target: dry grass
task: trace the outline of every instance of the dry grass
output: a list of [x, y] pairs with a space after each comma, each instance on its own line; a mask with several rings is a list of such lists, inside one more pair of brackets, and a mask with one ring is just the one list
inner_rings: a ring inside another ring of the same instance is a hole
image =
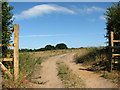
[[86, 48], [88, 49], [83, 49], [79, 50], [77, 54], [76, 54], [74, 58], [76, 63], [78, 64], [82, 63], [81, 64], [86, 67], [88, 71], [92, 71], [96, 73], [97, 74], [98, 74], [102, 77], [111, 81], [117, 85], [118, 84], [118, 80], [120, 71], [119, 72], [118, 68], [114, 68], [113, 72], [112, 73], [108, 72], [109, 64], [108, 57], [107, 59], [108, 55], [107, 53], [109, 52], [105, 49], [103, 48]]
[[62, 81], [66, 89], [67, 88], [83, 88], [84, 86], [84, 85], [81, 79], [76, 75], [72, 73], [72, 69], [71, 71], [68, 66], [67, 67], [64, 63], [60, 62], [57, 62], [58, 68], [57, 67], [58, 71], [58, 75]]
[[53, 56], [62, 54], [66, 53], [73, 52], [73, 50], [69, 50], [63, 49], [65, 50], [56, 50], [46, 51], [34, 52], [29, 52], [29, 54], [32, 54], [37, 57], [46, 58]]
[[[19, 60], [19, 68], [20, 70], [19, 79], [17, 83], [12, 80], [9, 79], [7, 75], [3, 74], [2, 73], [3, 77], [3, 82], [2, 84], [3, 88], [21, 88], [26, 87], [24, 84], [25, 79], [31, 78], [30, 77], [33, 73], [36, 67], [37, 69], [38, 65], [40, 68], [40, 64], [45, 60], [48, 58], [53, 56], [62, 54], [72, 52], [72, 50], [54, 50], [52, 51], [46, 51], [34, 52], [30, 52], [20, 53], [19, 56], [20, 57]], [[9, 70], [13, 75], [13, 65], [11, 62], [10, 64], [8, 63], [10, 67]], [[7, 66], [6, 64], [5, 66]]]

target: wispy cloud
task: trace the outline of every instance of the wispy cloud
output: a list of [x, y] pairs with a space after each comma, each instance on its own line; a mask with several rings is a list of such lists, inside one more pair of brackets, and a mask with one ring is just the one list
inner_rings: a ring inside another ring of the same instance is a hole
[[84, 10], [88, 13], [95, 12], [93, 11], [99, 12], [104, 11], [104, 9], [99, 7], [93, 6]]
[[99, 19], [104, 20], [105, 20], [105, 17], [104, 16], [100, 16]]
[[79, 13], [82, 14], [90, 14], [94, 12], [104, 12], [106, 10], [103, 8], [94, 6], [90, 7], [78, 8], [75, 6], [73, 6], [74, 10]]
[[[19, 14], [13, 16], [18, 20], [19, 19], [24, 19], [36, 17], [41, 16], [45, 14], [50, 14], [56, 12], [62, 13], [75, 14], [84, 14], [82, 15], [86, 14], [90, 14], [94, 12], [103, 12], [106, 10], [103, 8], [95, 6], [87, 7], [80, 8], [76, 6], [72, 6], [71, 8], [68, 8], [54, 4], [40, 4], [42, 5], [38, 5], [31, 8], [27, 10], [23, 11]], [[102, 16], [101, 19], [103, 19]], [[94, 21], [93, 19], [92, 21]]]
[[24, 37], [46, 37], [59, 36], [65, 36], [65, 34], [56, 34], [54, 35], [28, 35], [20, 36], [21, 38]]
[[95, 22], [97, 20], [93, 18], [89, 19], [88, 20], [88, 21], [93, 22]]
[[67, 13], [74, 14], [75, 12], [74, 11], [64, 7], [58, 5], [52, 4], [41, 4], [43, 5], [38, 5], [31, 8], [27, 10], [23, 11], [19, 14], [14, 16], [16, 19], [21, 19], [30, 18], [34, 17], [41, 16], [44, 14], [49, 14], [54, 12], [58, 12]]

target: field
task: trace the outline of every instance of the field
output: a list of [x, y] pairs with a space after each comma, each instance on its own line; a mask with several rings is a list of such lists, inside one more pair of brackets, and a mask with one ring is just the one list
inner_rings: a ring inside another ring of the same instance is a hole
[[[46, 51], [34, 52], [30, 52], [20, 53], [19, 56], [20, 61], [18, 62], [20, 63], [19, 66], [20, 71], [19, 78], [19, 83], [18, 81], [16, 85], [16, 82], [13, 82], [13, 80], [9, 78], [8, 77], [8, 76], [4, 74], [4, 70], [3, 73], [3, 88], [21, 88], [26, 86], [22, 83], [24, 82], [26, 78], [29, 78], [32, 74], [35, 68], [39, 65], [45, 60], [50, 57], [62, 54], [68, 53], [74, 51], [72, 50], [55, 50], [51, 51]], [[13, 66], [12, 62], [6, 62], [8, 63], [4, 65], [9, 69], [9, 70], [13, 75], [13, 69], [12, 65]]]
[[[85, 85], [84, 80], [81, 79], [83, 78], [78, 75], [80, 74], [76, 74], [74, 71], [74, 69], [77, 65], [78, 68], [81, 63], [83, 67], [85, 67], [84, 71], [87, 71], [92, 72], [100, 76], [101, 77], [106, 79], [115, 84], [116, 87], [118, 87], [118, 84], [119, 72], [118, 68], [114, 68], [113, 72], [111, 73], [110, 74], [107, 70], [108, 66], [107, 51], [104, 47], [95, 48], [97, 47], [93, 47], [89, 48], [74, 49], [58, 50], [45, 51], [35, 52], [30, 52], [20, 53], [20, 60], [19, 64], [20, 70], [19, 79], [17, 83], [15, 82], [11, 79], [6, 76], [8, 75], [3, 74], [3, 88], [29, 88], [28, 82], [30, 81], [33, 84], [29, 84], [34, 86], [31, 87], [45, 87], [50, 85], [45, 84], [46, 86], [43, 85], [45, 81], [44, 80], [46, 79], [40, 77], [43, 77], [44, 77], [43, 72], [46, 71], [50, 72], [53, 68], [56, 70], [55, 73], [58, 74], [54, 77], [57, 77], [58, 76], [59, 78], [62, 82], [64, 87], [69, 88], [81, 88], [85, 87]], [[6, 66], [8, 67], [10, 72], [13, 74], [13, 70], [11, 66], [11, 64], [10, 64]], [[72, 56], [73, 56], [73, 60], [75, 67], [72, 67], [72, 64], [68, 64], [70, 63], [69, 60], [72, 60]], [[37, 75], [38, 76], [41, 75], [38, 79], [34, 80], [32, 80], [33, 76], [35, 79]], [[53, 73], [54, 75], [54, 70], [53, 72], [50, 73], [52, 78], [52, 74]], [[51, 82], [51, 83], [55, 83], [56, 82]], [[52, 66], [56, 65], [55, 66], [55, 67]], [[57, 70], [55, 68], [56, 66]], [[52, 80], [49, 78], [48, 78], [48, 79]], [[57, 79], [55, 78], [53, 78], [53, 79]], [[48, 83], [49, 84], [50, 84], [50, 82]], [[52, 85], [55, 86], [57, 85]], [[46, 69], [47, 67], [48, 69]], [[44, 71], [42, 70], [44, 69]], [[36, 75], [34, 75], [35, 73]], [[51, 65], [48, 65], [49, 64]], [[104, 80], [103, 81], [104, 83]]]

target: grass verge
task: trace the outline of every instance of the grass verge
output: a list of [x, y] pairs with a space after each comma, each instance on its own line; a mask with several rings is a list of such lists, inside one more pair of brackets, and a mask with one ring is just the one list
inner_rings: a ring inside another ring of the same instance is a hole
[[[20, 53], [19, 56], [19, 77], [17, 81], [16, 82], [12, 80], [14, 79], [10, 79], [6, 74], [1, 74], [3, 75], [3, 79], [2, 77], [3, 81], [2, 84], [3, 88], [25, 88], [26, 87], [24, 83], [25, 79], [29, 77], [32, 73], [33, 72], [35, 67], [37, 64], [41, 64], [42, 60], [41, 58], [37, 57], [36, 57], [33, 55], [31, 55], [27, 53]], [[13, 75], [13, 68], [10, 68], [9, 67], [13, 65], [11, 65], [8, 67], [10, 69], [8, 69]]]
[[58, 69], [57, 67], [58, 71], [58, 75], [62, 81], [66, 89], [67, 88], [83, 88], [84, 86], [83, 82], [82, 81], [78, 76], [72, 73], [72, 69], [71, 71], [68, 66], [67, 66], [62, 62], [57, 62]]
[[[88, 49], [83, 49], [78, 52], [74, 57], [76, 63], [78, 64], [83, 63], [81, 64], [87, 68], [86, 70], [88, 71], [92, 71], [98, 74], [102, 77], [111, 81], [117, 85], [115, 86], [118, 86], [118, 82], [119, 74], [120, 71], [118, 69], [118, 65], [115, 65], [113, 68], [113, 72], [109, 73], [111, 72], [108, 72], [109, 66], [108, 52], [107, 49], [101, 48], [86, 48]], [[84, 51], [85, 52], [84, 55], [82, 55], [80, 54]]]
[[[2, 80], [3, 78], [2, 83], [2, 87], [5, 88], [26, 88], [26, 84], [25, 83], [26, 79], [30, 79], [35, 69], [41, 66], [40, 64], [45, 60], [50, 57], [58, 55], [68, 53], [73, 51], [71, 50], [55, 50], [51, 51], [46, 51], [34, 52], [30, 52], [20, 53], [19, 56], [19, 78], [17, 82], [14, 82], [12, 78], [11, 80], [6, 74], [5, 75], [3, 70], [2, 72]], [[4, 63], [4, 64], [8, 69], [11, 73], [13, 76], [13, 62], [6, 62], [8, 63]]]

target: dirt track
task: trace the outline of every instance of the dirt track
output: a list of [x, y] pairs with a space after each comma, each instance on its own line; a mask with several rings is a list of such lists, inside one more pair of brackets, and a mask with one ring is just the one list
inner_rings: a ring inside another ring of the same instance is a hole
[[[42, 84], [29, 83], [29, 87], [32, 88], [64, 88], [64, 86], [62, 84], [61, 80], [58, 78], [57, 73], [58, 73], [57, 68], [56, 62], [62, 58], [60, 57], [66, 56], [64, 55], [60, 55], [58, 56], [50, 57], [50, 58], [44, 61], [41, 65], [42, 65], [42, 69], [41, 70], [37, 69], [34, 73], [34, 75], [32, 75], [32, 82], [41, 82]], [[34, 79], [37, 77], [41, 76], [40, 77], [42, 78], [40, 78]]]
[[73, 60], [74, 52], [73, 54], [69, 54], [65, 57], [63, 61], [65, 62], [65, 64], [69, 66], [69, 68], [73, 70], [73, 73], [77, 74], [83, 81], [85, 85], [86, 88], [113, 88], [116, 86], [114, 84], [110, 82], [96, 74], [90, 71], [87, 71], [85, 67], [84, 67], [80, 64], [75, 64]]
[[[86, 88], [114, 88], [115, 86], [114, 84], [101, 77], [100, 76], [95, 74], [92, 72], [85, 70], [85, 68], [81, 65], [80, 64], [76, 65], [73, 61], [73, 59], [74, 53], [69, 53], [71, 54], [67, 54], [51, 57], [44, 62], [42, 64], [42, 68], [41, 70], [37, 69], [34, 73], [33, 78], [41, 76], [39, 77], [41, 78], [34, 79], [31, 81], [38, 81], [39, 83], [39, 84], [31, 83], [29, 83], [30, 87], [35, 88], [64, 88], [64, 87], [60, 79], [58, 78], [57, 73], [58, 73], [56, 67], [57, 69], [56, 63], [57, 61], [61, 61], [65, 63], [67, 65], [68, 65], [69, 68], [72, 69], [73, 73], [74, 73], [80, 77], [83, 81], [83, 84], [84, 82]], [[41, 85], [40, 83], [41, 82]]]

